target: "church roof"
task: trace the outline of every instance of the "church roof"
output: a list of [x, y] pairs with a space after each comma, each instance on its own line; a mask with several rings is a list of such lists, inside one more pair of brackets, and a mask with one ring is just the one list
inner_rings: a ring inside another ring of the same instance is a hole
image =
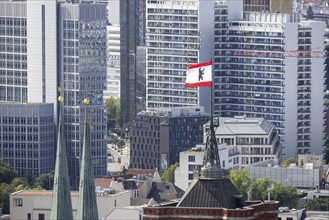
[[64, 128], [63, 123], [62, 111], [60, 111], [58, 137], [57, 144], [56, 161], [55, 165], [54, 182], [51, 211], [50, 215], [50, 219], [62, 219], [73, 220], [73, 215], [71, 198], [70, 191], [70, 185], [68, 171], [68, 166], [66, 150], [66, 144]]
[[229, 178], [205, 179], [199, 178], [201, 179], [194, 179], [182, 198], [177, 207], [205, 207], [233, 209], [240, 208], [244, 206], [244, 202], [241, 198], [240, 194], [234, 186]]
[[97, 206], [93, 172], [92, 159], [90, 139], [90, 130], [86, 115], [84, 134], [84, 139], [82, 153], [82, 157], [80, 175], [79, 195], [78, 202], [76, 219], [83, 220], [87, 220], [98, 219], [98, 211]]

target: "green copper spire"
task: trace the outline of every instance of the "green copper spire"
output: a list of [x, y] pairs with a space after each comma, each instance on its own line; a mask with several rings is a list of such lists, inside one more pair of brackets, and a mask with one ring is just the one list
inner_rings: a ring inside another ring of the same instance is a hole
[[[72, 201], [71, 203], [70, 186], [68, 172], [68, 168], [66, 148], [66, 144], [64, 128], [63, 123], [62, 111], [60, 110], [58, 135], [57, 146], [56, 161], [54, 177], [54, 184], [52, 200], [52, 204], [50, 218], [52, 220], [73, 220]], [[61, 96], [57, 99], [61, 102], [65, 99]], [[60, 103], [60, 108], [62, 107]]]
[[[92, 164], [92, 159], [90, 139], [90, 130], [87, 119], [87, 113], [86, 115], [84, 133], [84, 140], [82, 152], [82, 157], [80, 175], [79, 195], [76, 219], [79, 220], [98, 220], [98, 213], [97, 206], [95, 189], [94, 182], [94, 178]], [[89, 101], [84, 100], [85, 104], [88, 105]], [[86, 112], [88, 109], [86, 107]]]

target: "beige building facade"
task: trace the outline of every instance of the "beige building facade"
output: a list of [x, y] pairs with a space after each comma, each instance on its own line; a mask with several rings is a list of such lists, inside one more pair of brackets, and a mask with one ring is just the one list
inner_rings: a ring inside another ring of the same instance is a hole
[[[10, 219], [42, 220], [50, 219], [50, 215], [52, 199], [52, 191], [30, 190], [20, 190], [22, 191], [15, 192], [10, 195]], [[114, 194], [104, 191], [97, 193], [97, 198], [98, 214], [100, 219], [104, 218], [108, 215], [116, 208], [126, 207], [130, 205], [130, 197], [128, 191], [116, 191]], [[77, 209], [78, 196], [78, 192], [72, 190], [71, 195], [72, 200], [73, 216], [75, 217]]]

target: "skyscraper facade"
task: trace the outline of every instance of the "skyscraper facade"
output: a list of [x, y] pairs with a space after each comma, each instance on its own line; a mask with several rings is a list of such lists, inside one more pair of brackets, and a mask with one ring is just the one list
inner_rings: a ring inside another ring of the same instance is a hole
[[120, 96], [120, 41], [120, 26], [116, 25], [107, 25], [107, 87], [105, 92], [104, 90], [104, 99], [106, 99], [110, 97], [115, 97], [119, 98]]
[[208, 61], [213, 57], [213, 13], [214, 7], [213, 2], [210, 1], [205, 4], [198, 0], [180, 0], [176, 1], [170, 0], [163, 1], [148, 1], [146, 5], [146, 44], [147, 48], [146, 79], [147, 84], [146, 99], [146, 104], [147, 108], [173, 107], [190, 106], [198, 106], [198, 104], [205, 107], [206, 111], [209, 111], [209, 89], [204, 96], [208, 98], [202, 99], [200, 93], [203, 93], [203, 89], [191, 89], [185, 88], [185, 84], [186, 70], [190, 64]]
[[78, 3], [74, 4], [66, 3], [59, 3], [59, 10], [58, 24], [59, 30], [59, 61], [61, 82], [64, 90], [64, 123], [66, 131], [66, 136], [68, 152], [69, 173], [72, 188], [76, 188], [79, 182], [80, 164], [83, 140], [82, 135], [83, 128], [81, 125], [85, 116], [86, 106], [82, 103], [86, 97], [91, 101], [88, 107], [91, 129], [91, 143], [93, 147], [92, 151], [95, 176], [102, 176], [106, 174], [106, 120], [105, 107], [103, 104], [103, 92], [106, 88], [106, 76], [107, 72], [106, 67], [106, 27], [107, 21], [105, 4], [89, 3]]
[[0, 84], [0, 101], [9, 102], [23, 102], [54, 103], [54, 109], [56, 114], [57, 86], [57, 50], [56, 45], [57, 37], [56, 14], [56, 1], [52, 0], [44, 2], [38, 1], [10, 1], [4, 0], [0, 2]]
[[53, 109], [53, 104], [38, 104], [16, 103], [9, 102], [5, 103], [0, 103], [0, 158], [11, 165], [17, 172], [19, 177], [23, 177], [28, 174], [36, 177], [44, 173], [51, 173], [54, 169], [54, 137], [55, 131]]
[[[245, 115], [249, 117], [265, 118], [273, 123], [279, 131], [283, 147], [284, 158], [296, 157], [296, 155], [305, 153], [322, 154], [324, 133], [324, 107], [323, 103], [325, 75], [324, 38], [325, 23], [317, 21], [300, 21], [298, 15], [294, 14], [266, 13], [249, 13], [245, 21], [239, 20], [231, 20], [227, 14], [227, 6], [216, 4], [215, 33], [216, 37], [215, 46], [215, 112], [225, 116]], [[220, 19], [228, 19], [228, 26], [224, 26]]]
[[0, 5], [0, 111], [0, 123], [0, 158], [11, 164], [18, 172], [19, 176], [23, 176], [28, 173], [33, 176], [37, 176], [43, 173], [48, 173], [54, 170], [54, 125], [57, 121], [57, 49], [56, 0], [42, 1], [13, 1], [1, 0]]

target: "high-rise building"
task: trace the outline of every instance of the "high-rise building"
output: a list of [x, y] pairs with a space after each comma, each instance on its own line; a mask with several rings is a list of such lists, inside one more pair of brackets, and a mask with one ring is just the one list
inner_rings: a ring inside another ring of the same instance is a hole
[[18, 173], [21, 178], [28, 174], [36, 177], [44, 173], [51, 173], [54, 169], [54, 147], [55, 141], [54, 137], [55, 131], [53, 109], [53, 104], [38, 104], [16, 103], [9, 102], [7, 103], [0, 103], [0, 158], [11, 165]]
[[104, 99], [106, 99], [110, 97], [120, 97], [120, 26], [116, 25], [107, 25], [107, 87], [105, 91], [104, 92]]
[[94, 176], [102, 176], [106, 174], [106, 120], [105, 107], [103, 104], [103, 92], [106, 88], [106, 76], [107, 72], [106, 65], [106, 27], [107, 23], [106, 10], [106, 5], [99, 3], [60, 3], [58, 15], [59, 39], [58, 43], [59, 51], [59, 61], [61, 82], [64, 90], [64, 121], [66, 132], [70, 181], [73, 188], [77, 188], [79, 181], [80, 165], [82, 149], [82, 122], [85, 114], [86, 106], [84, 106], [83, 101], [87, 97], [90, 101], [90, 105], [88, 106], [91, 129], [91, 138], [94, 172]]
[[[299, 154], [311, 153], [317, 155], [322, 154], [324, 135], [324, 107], [325, 57], [323, 56], [325, 23], [318, 21], [300, 21], [298, 15], [294, 14], [268, 13], [251, 13], [246, 15], [246, 20], [229, 18], [228, 2], [224, 4], [216, 4], [215, 35], [215, 95], [214, 102], [215, 112], [225, 116], [244, 115], [248, 117], [264, 118], [270, 121], [275, 125], [279, 132], [283, 146], [283, 152], [285, 158], [295, 157]], [[228, 20], [228, 25], [221, 21]]]
[[0, 140], [0, 157], [13, 166], [18, 172], [19, 176], [23, 176], [28, 172], [34, 176], [50, 172], [54, 169], [54, 123], [57, 123], [57, 50], [56, 46], [57, 38], [56, 11], [56, 0], [42, 1], [18, 1], [0, 0], [0, 7], [0, 106], [1, 116], [0, 125], [2, 138]]
[[138, 113], [130, 130], [130, 167], [135, 168], [154, 169], [157, 167], [162, 171], [166, 169], [171, 165], [179, 161], [179, 153], [192, 148], [197, 144], [203, 143], [203, 126], [209, 119], [209, 115], [204, 113], [204, 109], [201, 107], [188, 107], [184, 108], [156, 109], [152, 111], [143, 111]]
[[0, 101], [5, 102], [22, 102], [53, 103], [55, 120], [56, 122], [57, 102], [57, 50], [56, 45], [57, 37], [56, 14], [56, 0], [43, 1], [13, 1], [1, 0], [0, 3], [0, 95]]
[[135, 117], [136, 113], [136, 50], [138, 42], [138, 33], [136, 30], [138, 26], [137, 10], [138, 6], [138, 0], [120, 0], [120, 57], [121, 91], [120, 101], [121, 113], [121, 120], [120, 120], [122, 124], [132, 121]]
[[186, 70], [190, 64], [209, 61], [213, 56], [213, 52], [214, 2], [209, 1], [205, 4], [200, 0], [165, 0], [163, 1], [148, 1], [146, 5], [146, 42], [147, 50], [146, 79], [147, 85], [146, 98], [147, 108], [175, 107], [188, 106], [204, 106], [206, 112], [209, 112], [210, 94], [209, 88], [191, 89], [185, 87]]

